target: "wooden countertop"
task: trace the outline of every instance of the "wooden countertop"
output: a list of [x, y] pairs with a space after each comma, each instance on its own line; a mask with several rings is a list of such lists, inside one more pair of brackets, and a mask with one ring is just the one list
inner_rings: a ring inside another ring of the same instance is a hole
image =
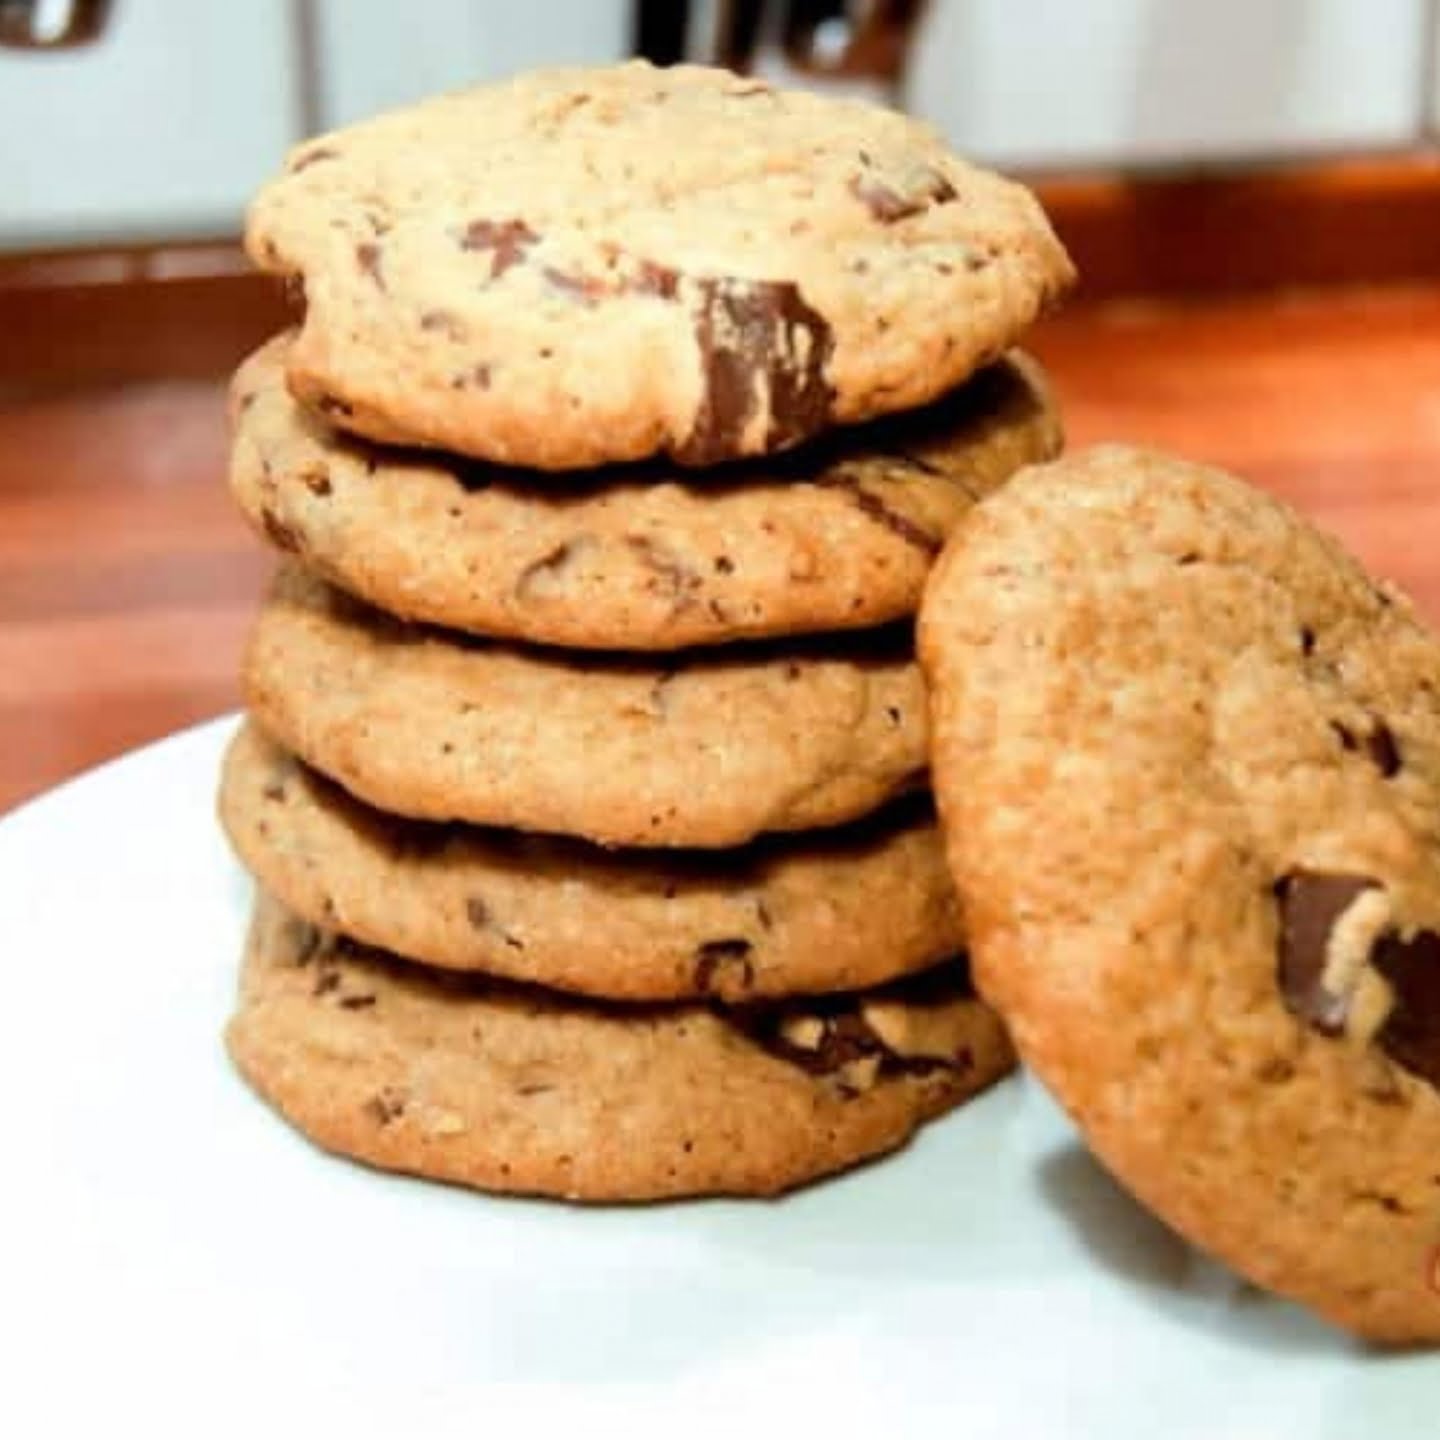
[[[234, 513], [224, 488], [223, 381], [189, 381], [0, 400], [0, 811], [100, 760], [237, 704], [238, 651], [270, 562]], [[1226, 466], [1295, 503], [1340, 537], [1374, 570], [1399, 582], [1439, 624], [1440, 620], [1440, 289], [1337, 292], [1189, 304], [1118, 303], [1074, 310], [1046, 325], [1033, 347], [1053, 370], [1074, 445], [1115, 438], [1151, 444]]]

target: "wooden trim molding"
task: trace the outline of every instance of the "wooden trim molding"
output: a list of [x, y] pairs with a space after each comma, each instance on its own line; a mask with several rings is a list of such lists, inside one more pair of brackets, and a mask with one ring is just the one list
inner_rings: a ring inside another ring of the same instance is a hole
[[[1038, 178], [1033, 183], [1083, 276], [1074, 304], [1128, 296], [1167, 297], [1242, 293], [1277, 288], [1426, 282], [1440, 279], [1440, 155], [1425, 153], [1166, 178], [1109, 176]], [[221, 375], [288, 319], [278, 285], [252, 272], [233, 237], [160, 248], [0, 256], [0, 391]]]
[[1440, 278], [1440, 155], [1427, 153], [1169, 178], [1062, 178], [1036, 181], [1036, 189], [1081, 271], [1081, 297], [1205, 295], [1298, 286], [1357, 285], [1425, 282]]

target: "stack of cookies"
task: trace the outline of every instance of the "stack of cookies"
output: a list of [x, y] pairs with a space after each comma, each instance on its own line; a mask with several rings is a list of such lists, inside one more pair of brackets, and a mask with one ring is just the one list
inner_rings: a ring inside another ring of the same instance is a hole
[[886, 1150], [1006, 1072], [1014, 1058], [1001, 1024], [970, 990], [959, 916], [928, 794], [927, 707], [910, 631], [931, 562], [962, 513], [1021, 466], [1057, 452], [1060, 431], [1036, 365], [1009, 347], [1070, 280], [1069, 263], [1029, 193], [954, 158], [930, 131], [888, 111], [775, 90], [719, 71], [634, 66], [543, 73], [434, 101], [307, 143], [251, 209], [250, 253], [304, 296], [303, 322], [244, 362], [234, 381], [232, 487], [242, 509], [285, 558], [246, 655], [247, 722], [227, 755], [220, 808], [231, 839], [261, 888], [229, 1047], [254, 1087], [319, 1144], [382, 1166], [479, 1186], [590, 1199], [773, 1193]]

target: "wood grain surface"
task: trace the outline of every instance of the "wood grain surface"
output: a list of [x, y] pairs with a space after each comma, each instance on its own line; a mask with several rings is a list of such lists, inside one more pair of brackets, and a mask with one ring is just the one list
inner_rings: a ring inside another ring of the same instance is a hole
[[[0, 811], [106, 757], [233, 706], [240, 645], [270, 562], [234, 513], [224, 488], [223, 379], [189, 379], [91, 389], [11, 386], [0, 394]], [[1226, 466], [1292, 501], [1345, 540], [1372, 568], [1400, 582], [1439, 623], [1440, 619], [1440, 289], [1345, 291], [1187, 303], [1121, 303], [1079, 308], [1047, 324], [1034, 343], [1060, 387], [1072, 445], [1117, 438], [1148, 443]]]

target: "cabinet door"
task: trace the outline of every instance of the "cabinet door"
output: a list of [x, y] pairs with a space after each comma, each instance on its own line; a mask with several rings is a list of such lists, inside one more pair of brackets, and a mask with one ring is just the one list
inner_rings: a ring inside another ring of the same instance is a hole
[[290, 0], [246, 0], [242, 3], [197, 3], [193, 0], [117, 0], [101, 39], [83, 48], [53, 52], [0, 50], [0, 248], [77, 244], [111, 240], [232, 234], [238, 229], [245, 201], [297, 135], [300, 107]]
[[610, 62], [629, 53], [632, 20], [630, 0], [451, 0], [427, 0], [424, 4], [406, 5], [394, 0], [317, 0], [318, 122], [327, 129], [439, 91], [453, 89], [540, 65]]
[[960, 148], [1000, 163], [1029, 166], [1157, 164], [1391, 147], [1414, 143], [1419, 134], [1428, 16], [1426, 0], [1046, 0], [930, 0], [914, 52], [906, 95], [910, 107], [939, 124]]

